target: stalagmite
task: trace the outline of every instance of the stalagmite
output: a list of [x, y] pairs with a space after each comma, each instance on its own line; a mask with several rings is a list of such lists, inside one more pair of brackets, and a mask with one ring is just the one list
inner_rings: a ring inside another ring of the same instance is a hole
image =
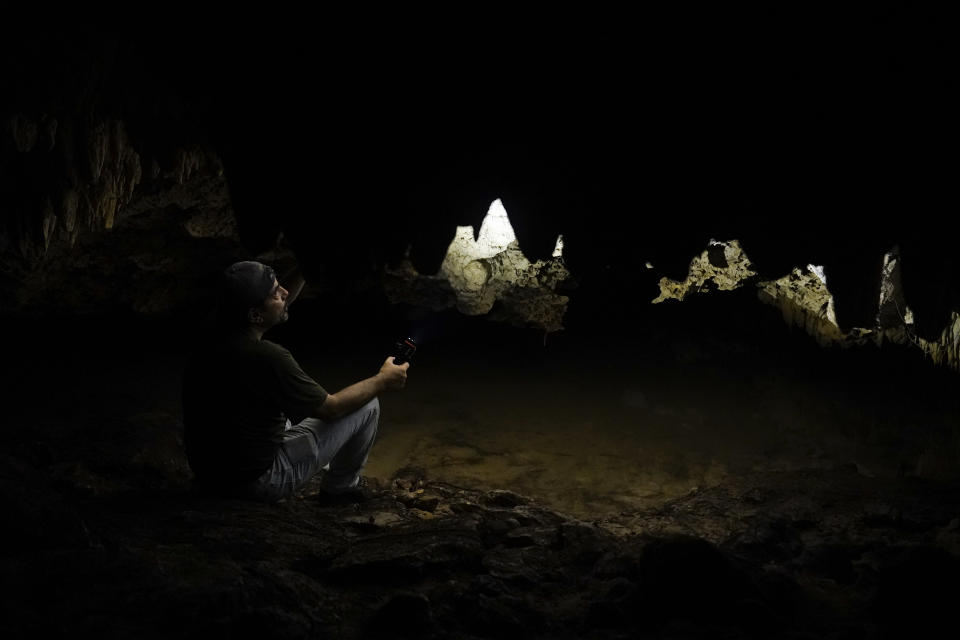
[[407, 260], [396, 269], [387, 269], [387, 292], [391, 301], [417, 304], [437, 309], [453, 306], [466, 315], [483, 315], [489, 313], [497, 302], [502, 303], [496, 318], [514, 324], [538, 327], [548, 331], [560, 330], [568, 301], [567, 297], [554, 293], [556, 286], [571, 276], [563, 264], [563, 236], [558, 237], [552, 257], [531, 263], [522, 252], [502, 202], [498, 199], [492, 203], [476, 237], [472, 226], [461, 226], [457, 228], [438, 273], [433, 276], [420, 275]]

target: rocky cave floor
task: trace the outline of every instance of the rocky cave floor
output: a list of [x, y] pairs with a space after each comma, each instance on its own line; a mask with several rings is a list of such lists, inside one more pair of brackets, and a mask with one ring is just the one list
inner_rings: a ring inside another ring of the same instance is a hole
[[450, 482], [443, 470], [409, 463], [374, 479], [379, 495], [362, 505], [323, 508], [314, 498], [314, 483], [295, 498], [276, 505], [216, 500], [193, 493], [182, 449], [176, 394], [181, 354], [162, 345], [136, 352], [134, 339], [113, 344], [108, 357], [95, 340], [69, 352], [48, 346], [8, 361], [12, 405], [1, 451], [0, 490], [5, 508], [2, 554], [4, 637], [165, 637], [658, 638], [862, 638], [925, 637], [954, 616], [960, 570], [960, 483], [948, 475], [871, 472], [851, 458], [834, 457], [811, 464], [743, 466], [676, 492], [601, 513], [563, 512], [547, 492]]

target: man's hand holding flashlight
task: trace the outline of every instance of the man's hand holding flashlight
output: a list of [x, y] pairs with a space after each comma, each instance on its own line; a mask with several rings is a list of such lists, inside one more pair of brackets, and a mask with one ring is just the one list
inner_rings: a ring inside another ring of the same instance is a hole
[[410, 365], [409, 362], [399, 365], [394, 364], [394, 356], [389, 356], [382, 366], [378, 374], [382, 381], [385, 389], [401, 389], [405, 386], [407, 375], [407, 371]]

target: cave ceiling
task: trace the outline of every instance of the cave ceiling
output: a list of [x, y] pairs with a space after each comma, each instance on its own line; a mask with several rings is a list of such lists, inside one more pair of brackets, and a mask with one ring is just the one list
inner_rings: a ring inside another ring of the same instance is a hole
[[[713, 239], [738, 239], [764, 277], [778, 277], [808, 262], [826, 266], [841, 327], [866, 326], [872, 321], [883, 254], [897, 244], [904, 263], [903, 277], [922, 330], [934, 334], [942, 328], [951, 309], [960, 309], [960, 265], [955, 257], [956, 203], [944, 151], [952, 146], [950, 89], [942, 78], [941, 40], [895, 38], [882, 28], [858, 38], [839, 38], [814, 46], [777, 45], [772, 35], [761, 48], [686, 49], [616, 40], [586, 52], [583, 47], [523, 52], [495, 46], [463, 56], [425, 46], [369, 52], [323, 45], [294, 32], [288, 37], [214, 36], [207, 32], [157, 36], [23, 36], [4, 42], [6, 139], [2, 159], [6, 251], [29, 225], [42, 226], [43, 212], [30, 211], [33, 195], [58, 192], [65, 180], [90, 181], [64, 161], [35, 150], [71, 137], [80, 150], [92, 139], [138, 151], [139, 166], [117, 164], [115, 189], [149, 189], [149, 177], [202, 168], [204, 160], [185, 160], [183, 149], [197, 149], [221, 163], [243, 243], [254, 254], [269, 248], [281, 231], [305, 266], [348, 273], [373, 261], [396, 261], [406, 250], [421, 273], [437, 271], [456, 225], [479, 227], [490, 202], [500, 197], [511, 218], [519, 243], [533, 260], [549, 256], [559, 233], [566, 239], [565, 259], [573, 272], [586, 275], [608, 271], [626, 283], [647, 260], [666, 276], [683, 279], [691, 259]], [[122, 132], [96, 129], [100, 122], [122, 122]]]

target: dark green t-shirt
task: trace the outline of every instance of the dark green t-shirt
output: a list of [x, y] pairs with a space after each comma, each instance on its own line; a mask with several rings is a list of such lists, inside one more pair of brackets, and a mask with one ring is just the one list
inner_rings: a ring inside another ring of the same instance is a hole
[[229, 332], [210, 340], [195, 352], [184, 374], [183, 387], [183, 405], [186, 449], [190, 465], [200, 482], [229, 485], [255, 480], [272, 465], [288, 418], [295, 422], [317, 414], [328, 393], [302, 370], [289, 352], [279, 345], [244, 332]]

